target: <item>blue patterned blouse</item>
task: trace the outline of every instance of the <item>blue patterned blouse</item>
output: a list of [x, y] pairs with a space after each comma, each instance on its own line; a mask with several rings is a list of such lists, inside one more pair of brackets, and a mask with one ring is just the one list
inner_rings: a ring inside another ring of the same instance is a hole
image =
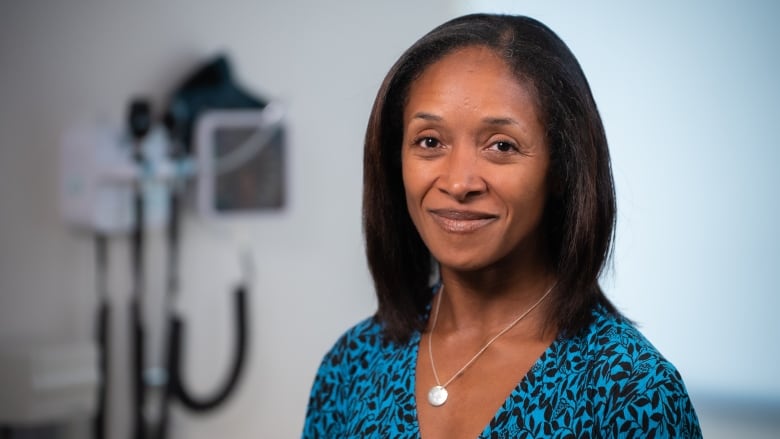
[[[581, 335], [571, 338], [558, 338], [542, 355], [524, 378], [516, 387], [478, 438], [701, 438], [701, 433], [698, 421], [680, 374], [629, 322], [597, 309], [594, 323]], [[415, 370], [420, 334], [416, 332], [407, 344], [384, 343], [380, 325], [373, 319], [367, 319], [345, 333], [323, 359], [312, 388], [302, 438], [420, 438], [415, 397]]]

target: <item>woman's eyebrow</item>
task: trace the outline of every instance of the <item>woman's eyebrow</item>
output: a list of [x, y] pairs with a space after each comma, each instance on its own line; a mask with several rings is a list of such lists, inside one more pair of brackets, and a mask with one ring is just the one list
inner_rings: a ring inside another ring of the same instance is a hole
[[443, 120], [443, 118], [442, 117], [431, 113], [423, 112], [418, 112], [418, 113], [413, 114], [412, 119], [423, 119], [423, 120], [439, 122]]
[[510, 117], [487, 117], [482, 119], [482, 122], [489, 125], [515, 125], [519, 126], [520, 124], [518, 121]]

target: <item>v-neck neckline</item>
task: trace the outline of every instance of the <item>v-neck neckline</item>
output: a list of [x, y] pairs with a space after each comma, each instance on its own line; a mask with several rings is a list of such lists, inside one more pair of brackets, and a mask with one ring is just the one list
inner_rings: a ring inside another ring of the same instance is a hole
[[[515, 386], [494, 414], [488, 421], [481, 432], [475, 439], [482, 439], [489, 432], [491, 427], [496, 421], [506, 410], [510, 402], [518, 396], [531, 392], [533, 390], [523, 388], [529, 381], [529, 377], [533, 374], [538, 375], [534, 381], [537, 386], [542, 381], [540, 373], [543, 369], [541, 366], [548, 361], [557, 349], [558, 344], [562, 342], [561, 337], [556, 337], [553, 341], [536, 360], [528, 371]], [[412, 407], [413, 431], [417, 431], [417, 438], [422, 438], [419, 419], [419, 414], [416, 393], [417, 369], [417, 364], [419, 357], [419, 348], [422, 335], [422, 331], [415, 331], [409, 341], [409, 347], [412, 351], [410, 358], [410, 367], [407, 368], [409, 387], [405, 389], [408, 407]]]

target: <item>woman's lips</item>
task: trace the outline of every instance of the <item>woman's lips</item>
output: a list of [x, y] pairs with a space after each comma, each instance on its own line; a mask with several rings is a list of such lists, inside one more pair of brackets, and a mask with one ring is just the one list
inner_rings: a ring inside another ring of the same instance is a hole
[[443, 229], [448, 232], [455, 233], [467, 233], [475, 231], [486, 226], [496, 220], [499, 216], [483, 212], [451, 209], [430, 209], [429, 212], [436, 223]]

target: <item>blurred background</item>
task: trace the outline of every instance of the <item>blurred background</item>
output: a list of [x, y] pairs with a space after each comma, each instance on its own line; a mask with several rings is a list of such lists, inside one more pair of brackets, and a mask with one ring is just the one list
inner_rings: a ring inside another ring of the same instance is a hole
[[[542, 20], [564, 39], [581, 62], [601, 110], [610, 143], [619, 201], [619, 216], [614, 264], [603, 280], [611, 298], [680, 370], [686, 380], [706, 437], [776, 437], [780, 430], [780, 382], [775, 375], [780, 353], [777, 285], [780, 208], [779, 144], [772, 129], [780, 120], [780, 90], [775, 79], [780, 68], [779, 3], [771, 1], [660, 1], [644, 4], [606, 0], [597, 2], [450, 0], [377, 2], [292, 0], [157, 1], [0, 1], [0, 373], [0, 383], [20, 383], [22, 367], [36, 367], [34, 389], [52, 382], [92, 383], [94, 373], [57, 374], [44, 365], [93, 357], [92, 344], [99, 298], [93, 236], [69, 226], [60, 213], [61, 146], [64, 133], [81, 123], [125, 128], [128, 102], [139, 95], [149, 97], [154, 112], [164, 108], [173, 89], [197, 66], [221, 53], [230, 58], [236, 82], [255, 95], [281, 103], [285, 127], [285, 206], [236, 217], [206, 218], [187, 209], [182, 228], [181, 292], [177, 307], [187, 322], [184, 378], [195, 393], [207, 394], [218, 388], [230, 366], [234, 340], [231, 290], [242, 278], [241, 254], [254, 261], [249, 294], [250, 328], [247, 363], [236, 391], [218, 409], [199, 415], [172, 404], [170, 430], [173, 438], [287, 438], [300, 436], [309, 388], [322, 355], [345, 329], [374, 311], [375, 302], [364, 258], [360, 219], [363, 133], [373, 99], [385, 73], [406, 47], [436, 25], [463, 13], [479, 11], [522, 13]], [[127, 438], [131, 429], [131, 365], [128, 309], [131, 301], [130, 239], [125, 234], [109, 239], [106, 277], [112, 310], [110, 397], [107, 407], [108, 438]], [[42, 402], [20, 408], [31, 396], [22, 386], [6, 386], [0, 394], [0, 424], [8, 437], [89, 438], [89, 415], [95, 401], [80, 401], [61, 413]], [[148, 230], [145, 322], [150, 334], [149, 364], [162, 362], [165, 282], [164, 229]]]

